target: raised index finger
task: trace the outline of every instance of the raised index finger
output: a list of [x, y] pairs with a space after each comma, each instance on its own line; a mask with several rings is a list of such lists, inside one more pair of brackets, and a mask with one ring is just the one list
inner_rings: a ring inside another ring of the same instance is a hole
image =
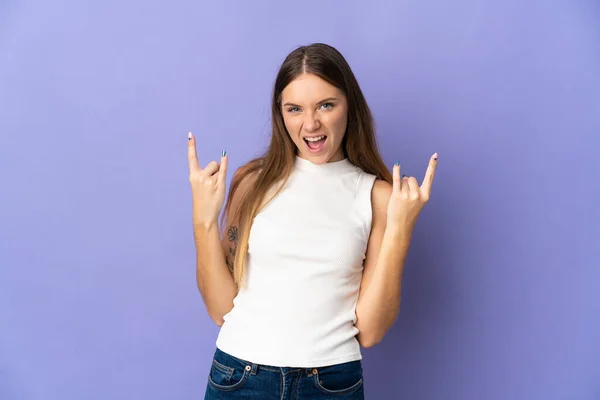
[[436, 152], [430, 159], [429, 164], [421, 187], [428, 195], [431, 191], [431, 187], [434, 179], [437, 163], [438, 153]]
[[190, 132], [188, 134], [188, 156], [189, 166], [190, 172], [195, 171], [199, 171], [201, 170], [197, 156], [196, 149], [196, 143], [194, 135]]

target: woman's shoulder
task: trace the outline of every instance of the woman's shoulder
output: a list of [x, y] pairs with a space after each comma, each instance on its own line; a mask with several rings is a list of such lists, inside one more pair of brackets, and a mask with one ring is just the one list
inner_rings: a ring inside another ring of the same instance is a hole
[[388, 203], [392, 192], [392, 185], [384, 179], [374, 173], [369, 172], [358, 166], [355, 167], [359, 177], [358, 179], [362, 187], [361, 191], [366, 194], [370, 192], [371, 204], [373, 207]]
[[386, 210], [392, 193], [392, 185], [385, 180], [376, 178], [373, 184], [371, 192], [371, 202], [374, 210]]

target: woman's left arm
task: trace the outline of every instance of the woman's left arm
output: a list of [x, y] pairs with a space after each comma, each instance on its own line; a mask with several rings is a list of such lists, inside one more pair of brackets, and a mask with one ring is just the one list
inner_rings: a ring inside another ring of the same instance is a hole
[[379, 343], [395, 321], [399, 312], [400, 304], [403, 269], [414, 227], [420, 212], [429, 199], [437, 162], [437, 152], [431, 158], [421, 187], [413, 176], [400, 179], [400, 167], [396, 164], [393, 169], [393, 185], [381, 180], [375, 182], [371, 195], [373, 214], [372, 224], [356, 311], [357, 320], [355, 325], [359, 331], [358, 338], [361, 347], [371, 347]]

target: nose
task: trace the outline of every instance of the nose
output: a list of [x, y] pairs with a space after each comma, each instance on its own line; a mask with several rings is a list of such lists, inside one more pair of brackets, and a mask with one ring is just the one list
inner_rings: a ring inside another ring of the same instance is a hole
[[304, 122], [304, 127], [307, 132], [312, 132], [317, 131], [320, 127], [320, 122], [315, 113], [307, 113], [307, 116], [305, 121]]

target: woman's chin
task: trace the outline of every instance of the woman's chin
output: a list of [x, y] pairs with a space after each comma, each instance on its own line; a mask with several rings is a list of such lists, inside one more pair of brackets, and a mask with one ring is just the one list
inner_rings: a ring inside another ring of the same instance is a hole
[[326, 150], [324, 148], [324, 150], [317, 153], [309, 152], [302, 152], [300, 153], [300, 157], [308, 160], [314, 163], [315, 164], [323, 164], [328, 162], [330, 157], [330, 153]]

